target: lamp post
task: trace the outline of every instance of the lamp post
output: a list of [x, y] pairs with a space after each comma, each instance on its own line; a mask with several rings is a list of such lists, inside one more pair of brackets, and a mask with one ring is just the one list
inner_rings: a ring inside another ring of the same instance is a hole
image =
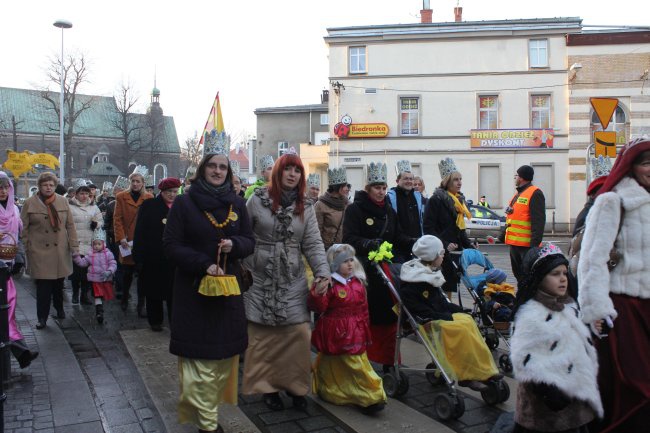
[[65, 157], [64, 134], [64, 59], [64, 49], [63, 40], [64, 42], [63, 34], [64, 29], [68, 29], [72, 27], [72, 23], [66, 20], [57, 20], [52, 24], [56, 27], [61, 29], [61, 62], [60, 85], [60, 106], [59, 110], [60, 142], [60, 156], [59, 154], [60, 170], [59, 177], [61, 182], [65, 185]]

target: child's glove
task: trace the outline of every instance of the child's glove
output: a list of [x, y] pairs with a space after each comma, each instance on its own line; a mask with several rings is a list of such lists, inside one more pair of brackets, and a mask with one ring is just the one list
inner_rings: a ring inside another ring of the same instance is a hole
[[112, 276], [112, 272], [110, 271], [104, 271], [102, 274], [103, 280], [106, 281], [110, 280]]

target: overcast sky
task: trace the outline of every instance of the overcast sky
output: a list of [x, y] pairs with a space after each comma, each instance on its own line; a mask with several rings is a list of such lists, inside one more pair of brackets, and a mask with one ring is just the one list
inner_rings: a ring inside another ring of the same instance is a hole
[[[83, 52], [91, 60], [91, 81], [81, 89], [82, 93], [110, 96], [123, 80], [130, 81], [140, 96], [139, 109], [142, 113], [148, 104], [156, 70], [161, 105], [165, 114], [174, 117], [180, 144], [195, 131], [201, 132], [215, 95], [219, 91], [226, 130], [235, 136], [245, 132], [254, 135], [256, 126], [253, 109], [261, 107], [319, 103], [321, 90], [328, 87], [327, 50], [323, 40], [327, 28], [354, 25], [372, 25], [419, 22], [422, 0], [294, 0], [260, 1], [191, 0], [175, 1], [117, 0], [102, 2], [87, 0], [24, 0], [4, 1], [2, 6], [0, 87], [37, 88], [45, 85], [44, 70], [49, 58], [60, 56], [61, 30], [51, 24], [61, 18], [73, 22], [73, 28], [65, 31], [65, 52]], [[551, 0], [539, 1], [517, 0], [461, 0], [464, 21], [525, 18], [582, 17], [584, 25], [650, 25], [650, 7], [642, 0]], [[453, 21], [453, 9], [458, 0], [430, 0], [434, 22]]]

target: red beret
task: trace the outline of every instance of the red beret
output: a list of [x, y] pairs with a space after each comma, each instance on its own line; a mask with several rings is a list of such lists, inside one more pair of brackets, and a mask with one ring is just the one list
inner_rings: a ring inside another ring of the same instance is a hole
[[161, 180], [158, 185], [158, 190], [162, 191], [173, 188], [179, 188], [181, 185], [181, 181], [177, 178], [172, 177], [168, 177]]
[[593, 180], [589, 185], [587, 189], [587, 195], [590, 196], [598, 193], [599, 189], [604, 185], [607, 179], [607, 176], [602, 176]]

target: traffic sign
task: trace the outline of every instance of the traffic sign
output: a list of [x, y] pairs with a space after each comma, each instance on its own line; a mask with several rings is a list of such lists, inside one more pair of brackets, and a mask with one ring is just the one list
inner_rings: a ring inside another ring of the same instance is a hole
[[614, 98], [590, 98], [590, 102], [599, 119], [603, 130], [607, 129], [611, 118], [618, 104], [618, 99]]
[[595, 155], [596, 158], [601, 155], [605, 157], [609, 157], [616, 158], [616, 131], [594, 131]]

